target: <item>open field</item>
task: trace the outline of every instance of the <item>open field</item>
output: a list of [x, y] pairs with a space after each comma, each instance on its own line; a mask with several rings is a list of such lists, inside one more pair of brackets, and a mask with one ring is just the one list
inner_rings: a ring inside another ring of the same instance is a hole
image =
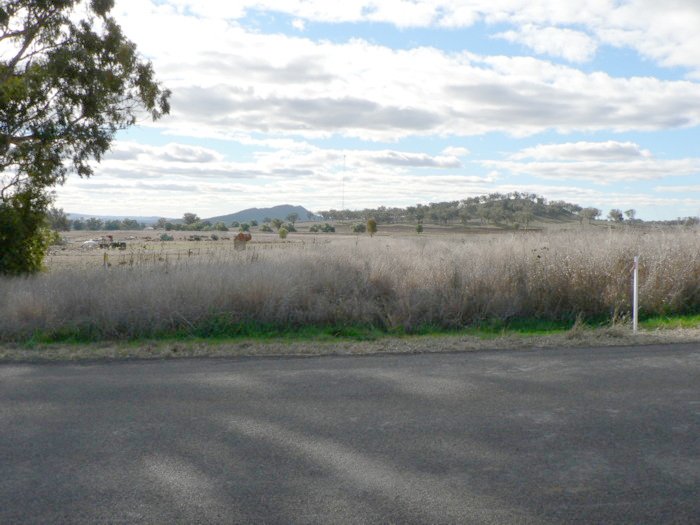
[[696, 230], [670, 232], [584, 228], [546, 233], [513, 232], [496, 235], [446, 235], [386, 234], [373, 237], [336, 234], [293, 234], [283, 243], [274, 234], [256, 234], [245, 251], [234, 251], [232, 240], [186, 241], [187, 232], [174, 232], [176, 241], [154, 241], [159, 232], [119, 232], [129, 243], [126, 251], [108, 250], [108, 267], [103, 267], [104, 251], [81, 251], [79, 242], [91, 232], [71, 232], [68, 246], [51, 251], [47, 272], [30, 278], [5, 278], [0, 281], [0, 338], [5, 341], [50, 340], [109, 340], [180, 336], [221, 336], [270, 331], [278, 333], [312, 326], [342, 330], [359, 326], [390, 333], [415, 333], [428, 328], [441, 330], [525, 320], [572, 324], [577, 320], [601, 323], [624, 320], [630, 311], [630, 274], [633, 255], [641, 254], [641, 316], [700, 314], [700, 236]]

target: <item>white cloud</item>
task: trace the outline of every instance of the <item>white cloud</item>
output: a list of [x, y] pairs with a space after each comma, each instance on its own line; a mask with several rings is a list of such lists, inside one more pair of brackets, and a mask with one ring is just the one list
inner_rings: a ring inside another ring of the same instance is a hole
[[538, 145], [534, 147], [524, 149], [510, 156], [514, 160], [530, 159], [539, 160], [605, 160], [609, 161], [616, 160], [631, 160], [652, 157], [651, 151], [642, 149], [639, 145], [632, 142], [604, 141], [606, 142], [584, 142]]
[[668, 159], [655, 159], [650, 151], [641, 149], [636, 143], [608, 141], [606, 142], [584, 142], [540, 145], [524, 149], [509, 156], [508, 161], [492, 160], [481, 161], [484, 166], [508, 172], [515, 175], [528, 175], [546, 179], [561, 180], [584, 180], [602, 184], [624, 181], [632, 182], [662, 179], [671, 176], [687, 176], [700, 174], [700, 158]]
[[562, 58], [570, 62], [580, 63], [590, 61], [595, 55], [598, 46], [595, 40], [583, 32], [565, 28], [547, 27], [541, 27], [531, 24], [526, 24], [518, 29], [499, 33], [493, 36], [514, 43], [519, 43], [531, 49], [536, 53]]
[[[600, 44], [632, 48], [645, 57], [665, 66], [680, 66], [700, 74], [700, 34], [697, 30], [700, 25], [700, 4], [695, 0], [671, 0], [664, 2], [653, 0], [509, 0], [368, 0], [346, 0], [342, 2], [331, 2], [325, 0], [245, 0], [224, 3], [217, 0], [169, 0], [181, 14], [187, 10], [200, 16], [215, 18], [242, 19], [248, 10], [256, 10], [282, 13], [298, 19], [323, 22], [383, 22], [402, 27], [468, 27], [479, 21], [512, 25], [513, 29], [509, 36], [541, 53], [554, 54], [558, 51], [552, 44], [553, 40], [564, 42], [572, 49], [562, 49], [559, 56], [575, 61], [582, 61]], [[582, 32], [574, 31], [570, 27], [585, 28], [588, 38]]]
[[[621, 131], [666, 129], [700, 124], [700, 84], [687, 81], [668, 81], [651, 78], [616, 78], [601, 72], [591, 73], [529, 57], [481, 56], [468, 53], [451, 53], [425, 47], [397, 50], [360, 40], [338, 43], [250, 31], [226, 20], [182, 15], [175, 9], [136, 1], [135, 10], [120, 18], [127, 32], [153, 61], [160, 78], [173, 90], [172, 115], [155, 125], [183, 135], [226, 137], [255, 132], [276, 135], [315, 137], [338, 135], [378, 141], [393, 141], [410, 136], [473, 136], [495, 131], [520, 136], [551, 130], [562, 132], [608, 130]], [[168, 24], [173, 31], [155, 34], [151, 27]], [[134, 1], [127, 0], [123, 10]]]
[[[58, 205], [70, 211], [116, 213], [128, 202], [131, 209], [148, 210], [148, 214], [179, 216], [184, 212], [183, 206], [194, 210], [202, 216], [226, 213], [255, 205], [267, 206], [273, 203], [297, 202], [317, 209], [341, 206], [338, 202], [341, 180], [345, 180], [346, 204], [355, 207], [386, 205], [388, 194], [393, 202], [409, 204], [432, 198], [449, 198], [451, 192], [478, 193], [488, 191], [496, 178], [466, 173], [457, 157], [445, 154], [433, 156], [424, 153], [394, 150], [328, 149], [301, 142], [274, 143], [279, 147], [268, 150], [268, 141], [249, 140], [261, 147], [247, 161], [231, 161], [216, 151], [174, 143], [163, 146], [152, 146], [121, 140], [96, 168], [96, 175], [89, 180], [70, 177], [66, 185], [58, 189]], [[199, 157], [200, 161], [192, 162], [193, 153]]]
[[658, 186], [654, 188], [654, 192], [673, 193], [700, 193], [700, 185], [680, 185], [678, 186]]
[[461, 147], [450, 146], [443, 149], [442, 152], [444, 155], [458, 157], [463, 157], [467, 156], [471, 153], [467, 148]]

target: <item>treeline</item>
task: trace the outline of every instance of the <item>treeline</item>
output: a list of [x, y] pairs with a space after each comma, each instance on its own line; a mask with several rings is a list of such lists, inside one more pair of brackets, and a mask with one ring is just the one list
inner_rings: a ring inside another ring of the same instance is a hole
[[533, 193], [512, 192], [507, 194], [496, 193], [452, 201], [416, 205], [404, 208], [383, 206], [375, 209], [353, 210], [331, 210], [317, 212], [325, 220], [342, 220], [346, 221], [365, 220], [371, 217], [383, 224], [400, 223], [423, 223], [448, 224], [458, 222], [465, 224], [472, 222], [483, 224], [521, 224], [525, 226], [536, 219], [573, 220], [592, 220], [598, 218], [602, 212], [595, 208], [582, 208], [581, 206], [560, 200], [552, 201]]
[[95, 217], [85, 218], [69, 219], [62, 209], [50, 209], [47, 213], [47, 221], [51, 229], [57, 231], [80, 230], [98, 231], [103, 230], [137, 230], [144, 229], [147, 225], [130, 218], [105, 220]]

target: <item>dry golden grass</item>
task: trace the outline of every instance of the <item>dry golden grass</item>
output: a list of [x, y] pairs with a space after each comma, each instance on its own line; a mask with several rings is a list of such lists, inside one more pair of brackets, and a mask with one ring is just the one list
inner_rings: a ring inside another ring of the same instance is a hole
[[700, 313], [700, 236], [697, 231], [621, 231], [594, 229], [548, 233], [517, 233], [496, 235], [388, 236], [298, 235], [281, 244], [274, 235], [256, 237], [245, 252], [234, 252], [231, 241], [169, 242], [136, 241], [124, 252], [109, 252], [110, 268], [102, 268], [102, 252], [83, 254], [73, 249], [61, 250], [49, 260], [50, 271], [31, 278], [0, 278], [0, 339], [8, 341], [25, 339], [36, 333], [67, 334], [106, 339], [144, 337], [246, 323], [277, 327], [365, 325], [410, 331], [426, 325], [451, 329], [492, 320], [531, 319], [619, 319], [629, 311], [632, 256], [641, 255], [641, 312], [647, 314]]

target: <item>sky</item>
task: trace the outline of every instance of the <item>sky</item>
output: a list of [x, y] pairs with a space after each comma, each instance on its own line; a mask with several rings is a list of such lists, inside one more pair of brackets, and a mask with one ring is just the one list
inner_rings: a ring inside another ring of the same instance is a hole
[[648, 220], [700, 215], [700, 2], [696, 0], [347, 0], [236, 0], [116, 0], [113, 14], [144, 57], [151, 60], [159, 80], [173, 92], [171, 114], [154, 123], [146, 119], [119, 134], [91, 179], [72, 178], [57, 190], [56, 206], [75, 213], [178, 217], [189, 211], [206, 218], [250, 208], [292, 203], [313, 210], [409, 205], [459, 199], [495, 192], [522, 191], [602, 209], [635, 209], [639, 218]]

